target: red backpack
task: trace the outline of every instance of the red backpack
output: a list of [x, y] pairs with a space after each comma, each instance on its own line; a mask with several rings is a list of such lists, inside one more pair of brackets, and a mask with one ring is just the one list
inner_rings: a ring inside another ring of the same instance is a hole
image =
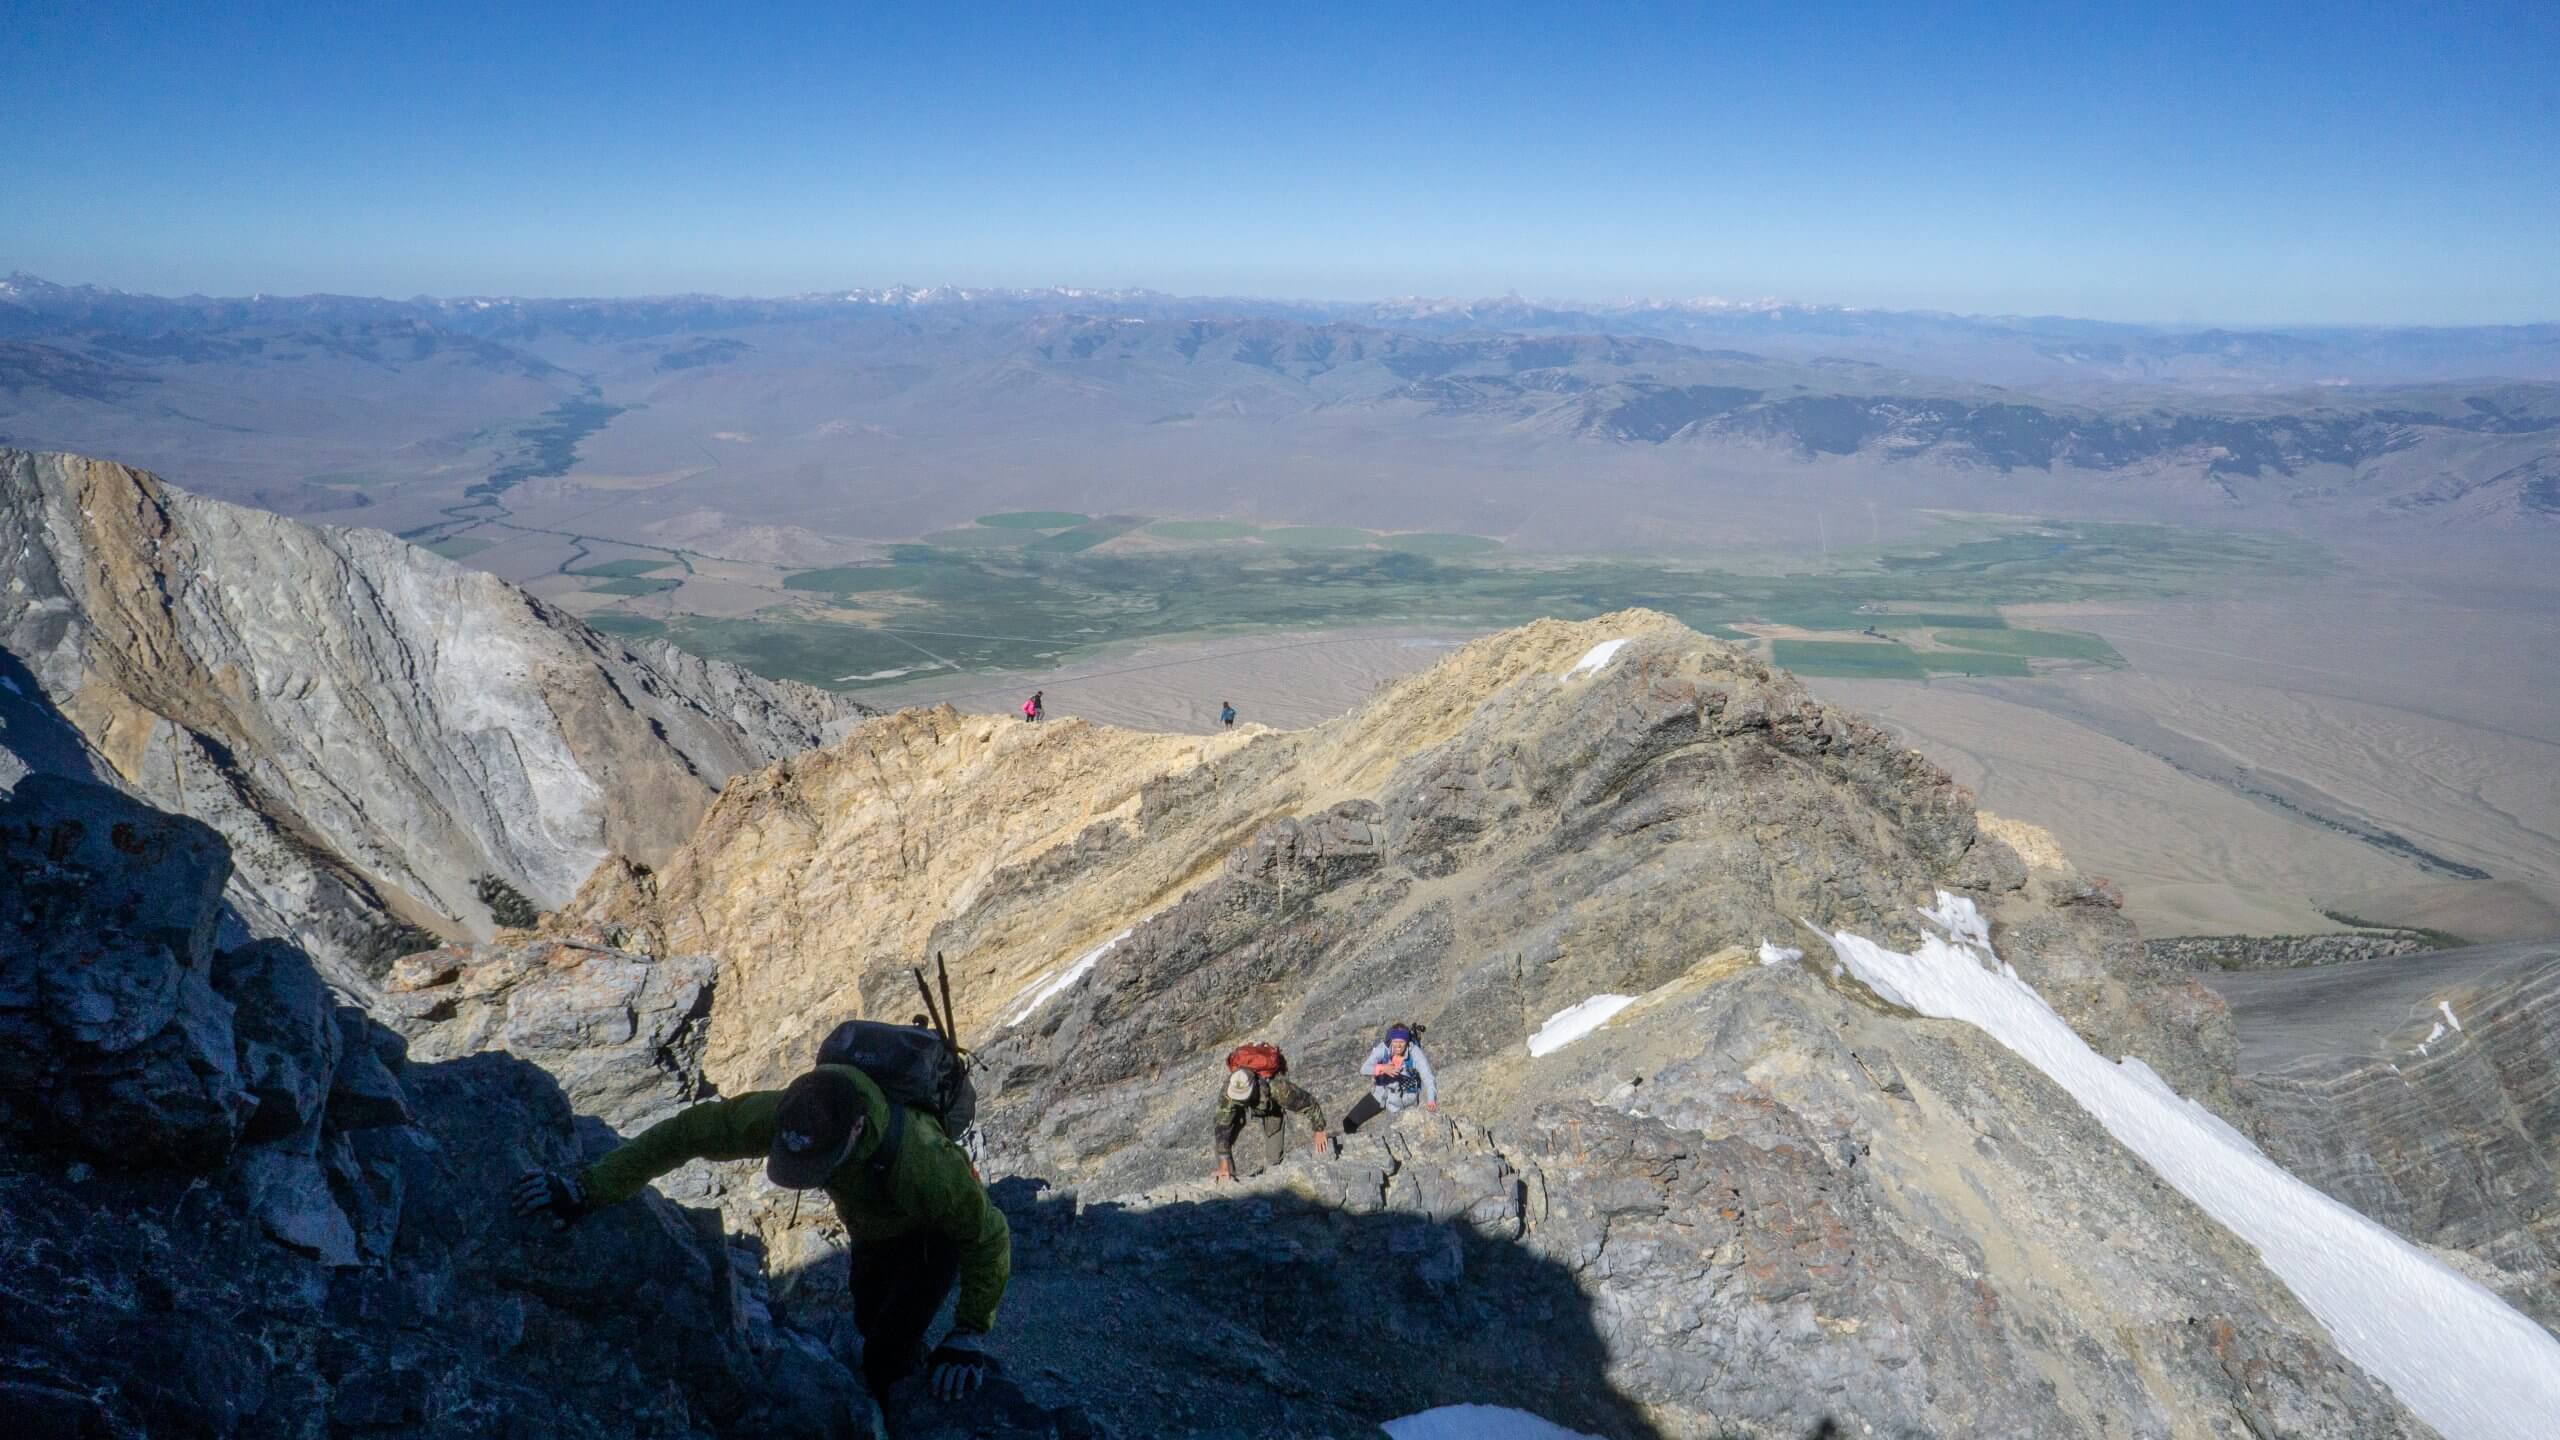
[[1227, 1067], [1230, 1072], [1239, 1069], [1250, 1070], [1266, 1081], [1285, 1073], [1287, 1061], [1278, 1047], [1266, 1043], [1254, 1042], [1238, 1046], [1227, 1056]]

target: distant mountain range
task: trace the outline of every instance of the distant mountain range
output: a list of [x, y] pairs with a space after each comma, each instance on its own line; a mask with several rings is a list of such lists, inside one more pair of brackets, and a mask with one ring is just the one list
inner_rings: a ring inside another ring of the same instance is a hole
[[0, 282], [0, 339], [70, 332], [159, 335], [274, 327], [372, 328], [408, 321], [463, 335], [506, 341], [556, 333], [595, 340], [731, 329], [865, 312], [903, 316], [964, 314], [975, 321], [1072, 314], [1152, 320], [1254, 317], [1357, 324], [1411, 333], [1638, 334], [1707, 348], [1741, 346], [1793, 359], [1832, 355], [2005, 384], [2135, 382], [2214, 389], [2498, 378], [2560, 380], [2560, 322], [2450, 327], [2317, 326], [2281, 328], [2147, 325], [2047, 316], [1984, 316], [1716, 298], [1588, 303], [1501, 298], [1470, 300], [1423, 298], [1338, 302], [1183, 296], [1131, 289], [931, 287], [862, 288], [761, 299], [684, 295], [614, 299], [426, 298], [395, 300], [342, 296], [160, 297], [12, 274]]
[[[182, 475], [214, 494], [290, 512], [408, 503], [374, 522], [412, 528], [465, 496], [609, 461], [612, 474], [710, 474], [689, 502], [867, 537], [914, 533], [1022, 498], [1073, 472], [1082, 509], [1195, 513], [1244, 504], [1283, 520], [1444, 526], [1455, 504], [1476, 528], [1531, 509], [1508, 485], [1548, 494], [1563, 466], [1582, 477], [1618, 464], [1600, 450], [1635, 448], [1712, 475], [1801, 461], [1849, 465], [1881, 495], [1916, 505], [2001, 503], [1966, 473], [2111, 477], [2096, 501], [2113, 512], [2405, 519], [2502, 526], [2560, 519], [2560, 324], [2453, 328], [2198, 329], [1713, 300], [1572, 306], [1518, 300], [1319, 303], [1086, 290], [873, 289], [762, 299], [695, 296], [589, 299], [148, 296], [19, 276], [0, 281], [0, 443], [108, 454]], [[1560, 543], [1609, 543], [1701, 501], [1651, 460], [1617, 530], [1568, 530]], [[936, 478], [931, 497], [899, 478], [900, 507], [876, 503], [882, 466]], [[1397, 477], [1386, 487], [1345, 481], [1361, 471]], [[1202, 473], [1230, 477], [1219, 494], [1198, 489]], [[2067, 509], [2079, 490], [2037, 499]]]

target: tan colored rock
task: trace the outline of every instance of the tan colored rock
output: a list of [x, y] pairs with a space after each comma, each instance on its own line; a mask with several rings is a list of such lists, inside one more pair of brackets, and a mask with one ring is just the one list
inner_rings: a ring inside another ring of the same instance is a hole
[[[1905, 927], [1940, 866], [1953, 881], [2014, 890], [2024, 872], [2003, 846], [1977, 847], [1970, 801], [1938, 771], [1867, 724], [1818, 704], [1793, 678], [1654, 612], [1628, 611], [1580, 623], [1543, 621], [1476, 642], [1337, 719], [1304, 731], [1196, 736], [1145, 735], [1072, 720], [1038, 723], [936, 710], [868, 720], [834, 744], [732, 782], [693, 839], [657, 869], [607, 863], [552, 925], [622, 935], [639, 949], [716, 955], [722, 968], [705, 1069], [724, 1091], [779, 1083], [804, 1064], [827, 1027], [854, 1015], [905, 1020], [921, 1011], [907, 968], [946, 955], [966, 1039], [988, 1041], [1047, 989], [1072, 984], [1078, 963], [1223, 873], [1269, 825], [1401, 795], [1391, 824], [1407, 851], [1446, 849], [1439, 836], [1528, 829], [1485, 806], [1521, 803], [1487, 777], [1525, 763], [1504, 746], [1539, 746], [1536, 767], [1579, 776], [1576, 792], [1537, 802], [1566, 808], [1590, 802], [1580, 790], [1623, 783], [1608, 767], [1659, 763], [1652, 735], [1712, 723], [1739, 795], [1761, 794], [1766, 815], [1715, 818], [1726, 854], [1765, 873], [1716, 903], [1721, 923], [1784, 935], [1807, 910]], [[1467, 944], [1539, 947], [1558, 987], [1640, 973], [1649, 987], [1697, 962], [1589, 907], [1589, 920], [1483, 909]], [[1790, 833], [1816, 772], [1858, 799], [1853, 810]], [[1878, 845], [1925, 847], [1894, 865], [1895, 894], [1875, 891]], [[1305, 853], [1271, 870], [1272, 903], [1282, 908]], [[1801, 780], [1759, 775], [1767, 756], [1814, 768]], [[1627, 642], [1594, 670], [1575, 669], [1609, 642]], [[1739, 929], [1708, 946], [1753, 942]]]
[[2042, 826], [1985, 811], [1977, 811], [1977, 819], [1983, 832], [2008, 845], [2030, 869], [2074, 872], [2074, 866], [2051, 831]]

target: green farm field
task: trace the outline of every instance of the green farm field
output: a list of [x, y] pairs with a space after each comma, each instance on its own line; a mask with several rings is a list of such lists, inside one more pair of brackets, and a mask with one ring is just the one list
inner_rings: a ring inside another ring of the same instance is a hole
[[[1920, 679], [1932, 674], [2029, 675], [2031, 659], [2120, 663], [2096, 636], [2007, 628], [1997, 606], [2190, 594], [2246, 579], [2318, 573], [2323, 555], [2297, 541], [2129, 524], [2044, 522], [1815, 571], [1746, 574], [1650, 559], [1418, 553], [1388, 536], [1327, 526], [1317, 533], [1361, 548], [1300, 548], [1285, 529], [1246, 537], [1193, 529], [1172, 537], [1205, 543], [1138, 549], [1049, 545], [1142, 521], [1112, 516], [1049, 532], [992, 526], [890, 548], [885, 562], [793, 572], [779, 579], [780, 594], [805, 597], [748, 617], [689, 617], [675, 592], [664, 633], [686, 647], [776, 676], [852, 690], [937, 673], [1040, 669], [1101, 647], [1182, 637], [1395, 624], [1475, 632], [1542, 617], [1584, 618], [1636, 605], [1665, 611], [1708, 633], [1746, 639], [1738, 625], [1774, 625], [1849, 636], [1872, 627], [1914, 644], [1810, 637], [1773, 642], [1773, 659], [1811, 675]], [[870, 625], [834, 621], [809, 608], [836, 602], [888, 617]]]

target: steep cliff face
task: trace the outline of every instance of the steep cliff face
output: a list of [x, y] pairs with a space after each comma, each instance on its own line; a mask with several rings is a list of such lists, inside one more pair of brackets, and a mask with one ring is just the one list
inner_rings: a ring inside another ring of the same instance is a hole
[[2402, 1233], [2465, 1258], [2473, 1274], [2552, 1329], [2560, 1332], [2560, 942], [2434, 952], [2267, 973], [2214, 975], [2209, 982], [2229, 998], [2241, 1043], [2237, 1088], [2249, 1128], [2268, 1152], [2312, 1184]]
[[592, 632], [511, 587], [376, 532], [316, 527], [191, 496], [140, 471], [83, 457], [0, 451], [0, 643], [84, 739], [96, 770], [161, 807], [205, 819], [229, 840], [236, 857], [232, 904], [257, 933], [298, 937], [339, 985], [361, 994], [399, 943], [385, 933], [406, 926], [446, 935], [485, 934], [491, 918], [477, 882], [492, 874], [541, 906], [564, 902], [605, 853], [663, 859], [691, 830], [723, 779], [810, 745], [839, 710], [832, 698], [651, 645], [630, 646]]

